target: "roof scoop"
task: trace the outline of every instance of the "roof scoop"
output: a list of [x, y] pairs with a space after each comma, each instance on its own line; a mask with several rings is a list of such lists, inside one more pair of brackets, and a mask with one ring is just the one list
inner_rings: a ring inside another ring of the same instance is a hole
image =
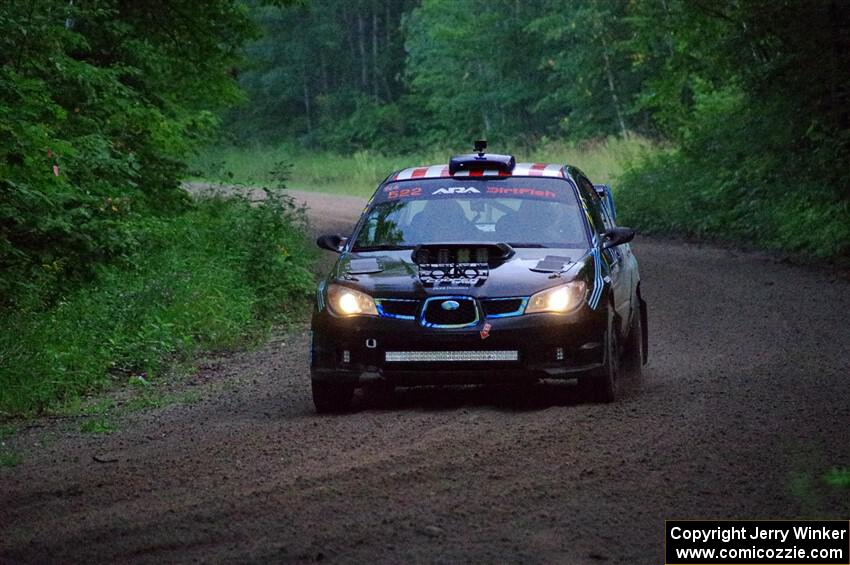
[[516, 164], [514, 156], [488, 153], [485, 153], [487, 145], [486, 140], [476, 140], [474, 146], [475, 153], [451, 156], [449, 163], [449, 174], [454, 175], [459, 172], [466, 171], [496, 171], [503, 174], [510, 174], [513, 170]]

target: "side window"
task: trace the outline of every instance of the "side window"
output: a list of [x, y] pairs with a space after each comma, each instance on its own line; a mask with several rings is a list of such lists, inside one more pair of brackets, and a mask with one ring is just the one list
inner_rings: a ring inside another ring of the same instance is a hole
[[585, 176], [577, 176], [577, 182], [582, 198], [587, 203], [588, 211], [596, 233], [601, 233], [608, 229], [606, 222], [606, 218], [603, 216], [601, 202], [590, 181]]
[[603, 205], [604, 206], [600, 206], [601, 213], [603, 220], [606, 229], [611, 229], [617, 226], [616, 224], [609, 214], [608, 207]]
[[[579, 177], [583, 192], [588, 192], [592, 193], [590, 212], [596, 224], [598, 215], [598, 221], [597, 226], [601, 226], [599, 233], [617, 226], [608, 213], [607, 208], [589, 180], [583, 177]], [[621, 251], [617, 248], [610, 248], [602, 252], [611, 266], [621, 256]]]

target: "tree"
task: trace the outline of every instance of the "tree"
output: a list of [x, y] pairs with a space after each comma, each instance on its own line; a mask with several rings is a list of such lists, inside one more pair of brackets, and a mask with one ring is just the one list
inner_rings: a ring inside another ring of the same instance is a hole
[[538, 17], [529, 24], [528, 31], [542, 36], [545, 48], [540, 64], [545, 69], [548, 87], [536, 106], [539, 112], [557, 117], [560, 124], [560, 135], [575, 139], [604, 136], [614, 134], [627, 138], [629, 130], [638, 130], [646, 134], [652, 131], [649, 117], [634, 105], [649, 70], [640, 63], [647, 57], [636, 49], [632, 41], [634, 32], [629, 16], [633, 3], [626, 0], [579, 0], [568, 5], [555, 1], [548, 1]]
[[217, 113], [240, 96], [231, 71], [241, 57], [241, 44], [256, 33], [245, 4], [234, 0], [112, 0], [89, 2], [7, 0], [0, 7], [0, 298], [8, 302], [22, 291], [47, 281], [62, 282], [85, 276], [96, 262], [118, 256], [130, 242], [122, 226], [127, 214], [178, 209], [185, 198], [178, 185], [186, 170], [183, 159], [213, 131]]
[[537, 11], [537, 2], [466, 0], [425, 0], [405, 18], [408, 56], [406, 73], [413, 95], [426, 113], [428, 138], [468, 143], [474, 136], [513, 138], [527, 132], [532, 134], [540, 130], [546, 119], [532, 111], [539, 97], [543, 76], [536, 62], [541, 45], [536, 36], [525, 31], [525, 27]]
[[394, 131], [402, 121], [394, 105], [405, 92], [401, 81], [405, 55], [399, 27], [402, 15], [409, 2], [402, 0], [395, 2], [324, 0], [315, 0], [308, 4], [286, 7], [268, 7], [255, 10], [254, 15], [266, 32], [264, 37], [249, 47], [248, 54], [252, 63], [240, 77], [240, 82], [249, 94], [250, 102], [232, 114], [229, 121], [236, 137], [243, 140], [301, 138], [305, 143], [350, 147], [372, 146], [380, 142], [374, 131]]

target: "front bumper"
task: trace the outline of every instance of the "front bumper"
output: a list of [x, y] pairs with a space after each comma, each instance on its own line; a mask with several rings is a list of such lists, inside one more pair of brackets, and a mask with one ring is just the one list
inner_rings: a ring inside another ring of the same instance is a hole
[[607, 321], [604, 313], [585, 306], [571, 315], [533, 314], [502, 318], [483, 319], [477, 326], [456, 330], [422, 327], [417, 320], [403, 320], [375, 317], [336, 318], [325, 310], [314, 313], [311, 352], [311, 375], [315, 381], [333, 381], [359, 385], [375, 380], [401, 386], [498, 383], [547, 378], [575, 378], [599, 370], [603, 360], [603, 342]]

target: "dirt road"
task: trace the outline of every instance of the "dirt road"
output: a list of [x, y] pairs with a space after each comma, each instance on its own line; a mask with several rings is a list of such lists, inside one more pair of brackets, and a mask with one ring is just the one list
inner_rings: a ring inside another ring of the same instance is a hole
[[[850, 283], [824, 269], [789, 265], [769, 256], [639, 238], [636, 247], [650, 309], [651, 352], [642, 388], [614, 405], [584, 404], [571, 385], [541, 385], [532, 397], [519, 397], [510, 389], [411, 390], [399, 392], [393, 403], [367, 395], [358, 396], [353, 414], [325, 417], [315, 415], [310, 401], [306, 329], [272, 341], [259, 350], [210, 359], [185, 386], [199, 394], [200, 401], [131, 413], [111, 435], [82, 434], [78, 422], [46, 422], [9, 440], [25, 453], [21, 466], [0, 469], [0, 557], [12, 562], [165, 562], [182, 561], [273, 562], [457, 562], [662, 563], [664, 518], [850, 518], [850, 488], [827, 484], [823, 477], [831, 469], [850, 469]], [[305, 196], [321, 229], [343, 231], [359, 213], [363, 201], [332, 196]]]

